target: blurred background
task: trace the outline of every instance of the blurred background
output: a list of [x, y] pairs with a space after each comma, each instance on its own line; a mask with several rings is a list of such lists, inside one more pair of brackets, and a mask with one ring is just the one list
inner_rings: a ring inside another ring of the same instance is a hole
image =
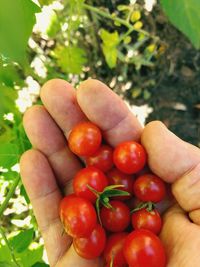
[[36, 103], [41, 104], [39, 96], [40, 87], [48, 80], [54, 78], [66, 79], [76, 87], [82, 81], [91, 77], [101, 80], [124, 99], [143, 125], [152, 120], [160, 120], [176, 134], [185, 140], [200, 147], [200, 6], [200, 1], [188, 0], [93, 0], [0, 0], [0, 205], [0, 267], [20, 266], [25, 267], [42, 267], [49, 266], [43, 248], [43, 242], [39, 233], [29, 200], [20, 179], [18, 162], [21, 154], [31, 146], [24, 132], [22, 124], [22, 117], [27, 108]]

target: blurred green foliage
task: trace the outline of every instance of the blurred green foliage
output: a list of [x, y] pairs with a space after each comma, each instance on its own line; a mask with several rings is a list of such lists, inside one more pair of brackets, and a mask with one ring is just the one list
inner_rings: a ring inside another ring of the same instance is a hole
[[199, 13], [200, 7], [200, 1], [196, 0], [179, 0], [173, 1], [165, 0], [161, 0], [162, 5], [164, 10], [172, 23], [190, 39], [194, 46], [198, 49], [200, 48], [200, 29], [199, 27], [200, 23], [200, 17]]
[[27, 43], [32, 31], [32, 28], [35, 22], [35, 13], [40, 11], [39, 7], [31, 1], [23, 0], [14, 0], [16, 1], [8, 0], [1, 0], [0, 3], [0, 50], [3, 55], [8, 57], [12, 60], [20, 63], [24, 63], [26, 59], [26, 53]]
[[[16, 167], [21, 154], [32, 146], [27, 138], [22, 125], [22, 116], [27, 107], [35, 103], [40, 103], [39, 94], [39, 87], [46, 81], [52, 78], [63, 78], [77, 85], [80, 81], [89, 77], [97, 77], [117, 88], [124, 86], [129, 82], [128, 89], [131, 93], [130, 95], [135, 98], [142, 94], [146, 101], [151, 96], [147, 88], [154, 85], [154, 80], [149, 80], [144, 83], [139, 74], [147, 70], [151, 71], [167, 48], [167, 44], [160, 38], [150, 22], [153, 18], [151, 12], [146, 10], [142, 1], [115, 1], [93, 0], [65, 0], [61, 1], [45, 0], [39, 0], [40, 7], [31, 0], [0, 0], [0, 128], [0, 176], [1, 200], [0, 215], [1, 219], [0, 234], [0, 266], [44, 267], [48, 266], [43, 260], [43, 246], [40, 241], [40, 235], [30, 207], [18, 214], [13, 206], [13, 200], [24, 208], [29, 204], [29, 200], [21, 181]], [[198, 0], [179, 0], [175, 1], [161, 0], [164, 10], [174, 24], [190, 38], [196, 48], [200, 48], [200, 31], [198, 26], [200, 21], [200, 4]], [[23, 221], [30, 217], [32, 218], [28, 226]], [[16, 225], [13, 220], [19, 220], [23, 226]], [[6, 213], [7, 208], [11, 209], [10, 214]], [[134, 79], [135, 86], [131, 85]]]

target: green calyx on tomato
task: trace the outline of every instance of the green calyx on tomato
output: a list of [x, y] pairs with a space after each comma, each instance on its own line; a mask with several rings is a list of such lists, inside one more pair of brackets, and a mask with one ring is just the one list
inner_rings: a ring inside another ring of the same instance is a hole
[[147, 202], [142, 202], [138, 205], [137, 206], [137, 207], [132, 210], [131, 213], [133, 213], [140, 210], [145, 208], [148, 212], [150, 212], [155, 209], [155, 204], [153, 202], [149, 201]]
[[96, 190], [89, 185], [86, 186], [97, 196], [96, 203], [96, 209], [99, 221], [102, 226], [102, 224], [100, 216], [100, 204], [101, 204], [105, 207], [111, 209], [113, 209], [112, 205], [110, 203], [110, 199], [111, 197], [122, 196], [128, 196], [130, 195], [128, 192], [118, 189], [124, 187], [124, 185], [112, 185], [105, 187], [103, 191], [101, 192], [96, 191]]

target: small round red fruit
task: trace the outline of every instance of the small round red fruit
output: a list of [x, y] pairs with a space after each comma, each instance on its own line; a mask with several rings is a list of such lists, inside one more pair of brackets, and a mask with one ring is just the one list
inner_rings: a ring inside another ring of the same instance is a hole
[[97, 218], [95, 209], [91, 203], [86, 199], [79, 197], [76, 196], [72, 194], [65, 197], [61, 200], [60, 207], [60, 217], [66, 232], [71, 236], [74, 237], [84, 237], [90, 234], [93, 230], [94, 229], [97, 222]]
[[92, 166], [96, 167], [104, 172], [106, 172], [112, 168], [113, 164], [113, 150], [110, 146], [106, 145], [102, 145], [96, 152], [96, 153], [91, 156], [86, 158], [86, 165], [88, 166]]
[[107, 240], [106, 245], [103, 256], [108, 266], [110, 266], [110, 265], [113, 260], [113, 267], [126, 267], [127, 265], [123, 252], [123, 249], [126, 236], [127, 238], [128, 233], [124, 232], [119, 232], [121, 233], [116, 233], [109, 236]]
[[107, 178], [106, 177], [102, 171], [94, 167], [88, 167], [81, 169], [76, 175], [73, 181], [73, 186], [75, 194], [80, 197], [87, 199], [93, 203], [95, 203], [96, 199], [97, 199], [97, 195], [96, 195], [90, 190], [88, 186], [92, 187], [94, 189], [99, 192], [102, 192], [104, 189], [108, 184]]
[[73, 241], [73, 245], [77, 254], [83, 258], [88, 259], [94, 259], [100, 256], [102, 253], [105, 247], [106, 241], [106, 236], [105, 231], [101, 226], [97, 224], [96, 226], [89, 236], [82, 238], [74, 238]]
[[160, 239], [153, 233], [150, 231], [142, 229], [138, 230], [135, 230], [128, 235], [125, 240], [123, 252], [124, 252], [124, 255], [127, 262], [130, 267], [166, 267], [166, 256], [165, 251]]
[[102, 207], [101, 211], [100, 212], [100, 216], [102, 224], [108, 231], [115, 232], [121, 232], [125, 230], [128, 226], [130, 223], [130, 211], [126, 204], [120, 201], [112, 200], [114, 201], [110, 201], [110, 206], [111, 204], [112, 208]]
[[134, 141], [128, 141], [120, 144], [116, 147], [114, 151], [113, 158], [114, 163], [118, 169], [125, 173], [129, 174], [133, 174], [139, 172], [144, 166], [145, 165], [147, 156], [145, 150], [142, 145]]
[[153, 211], [149, 211], [145, 208], [143, 208], [139, 210], [134, 212], [132, 215], [131, 219], [132, 225], [134, 229], [144, 229], [152, 231], [153, 233], [157, 235], [160, 233], [162, 225], [162, 221], [159, 212], [155, 209], [151, 210]]
[[134, 193], [137, 198], [145, 202], [151, 201], [156, 203], [159, 202], [164, 199], [164, 198], [166, 194], [166, 187], [164, 181], [162, 180], [158, 177], [152, 174], [145, 174], [141, 176], [140, 176], [135, 180], [133, 188]]
[[102, 138], [101, 132], [99, 128], [97, 126], [90, 122], [80, 122], [82, 123], [77, 124], [72, 130], [69, 135], [68, 142], [70, 148], [72, 152], [79, 156], [90, 156], [92, 155], [97, 151], [100, 146]]
[[129, 196], [121, 196], [115, 197], [115, 199], [120, 200], [126, 200], [131, 198], [133, 194], [133, 186], [134, 180], [133, 175], [130, 175], [126, 174], [115, 168], [113, 168], [113, 169], [106, 173], [109, 185], [123, 185], [123, 187], [119, 187], [120, 190], [128, 192], [131, 195]]

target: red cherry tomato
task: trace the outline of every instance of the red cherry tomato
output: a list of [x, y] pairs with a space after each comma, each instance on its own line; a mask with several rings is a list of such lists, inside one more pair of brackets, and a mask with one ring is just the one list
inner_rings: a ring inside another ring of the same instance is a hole
[[97, 151], [96, 153], [91, 156], [86, 158], [86, 165], [89, 166], [93, 166], [98, 168], [104, 172], [106, 172], [112, 168], [113, 164], [113, 150], [110, 146], [106, 145], [102, 145]]
[[166, 190], [165, 183], [158, 177], [154, 175], [150, 174], [146, 174], [141, 176], [136, 179], [134, 184], [133, 189], [135, 196], [139, 199], [146, 202], [147, 201], [151, 201], [156, 203], [164, 199], [164, 198], [166, 194]]
[[76, 175], [73, 181], [73, 185], [74, 191], [77, 196], [82, 197], [87, 199], [93, 203], [96, 201], [97, 197], [87, 186], [88, 185], [92, 187], [94, 189], [99, 192], [103, 191], [103, 190], [108, 184], [107, 178], [106, 177], [102, 171], [94, 167], [88, 167], [81, 169]]
[[100, 146], [102, 138], [101, 132], [99, 128], [97, 126], [90, 122], [81, 122], [74, 127], [71, 132], [68, 139], [69, 146], [72, 152], [79, 156], [90, 156], [94, 154], [98, 149]]
[[106, 173], [109, 185], [122, 185], [125, 187], [119, 187], [119, 189], [127, 192], [130, 193], [130, 196], [125, 196], [115, 197], [115, 199], [120, 200], [126, 200], [131, 198], [133, 194], [133, 187], [134, 179], [132, 175], [130, 175], [123, 173], [119, 170], [115, 168]]
[[75, 237], [83, 237], [89, 235], [93, 230], [96, 224], [97, 220], [96, 212], [92, 204], [86, 199], [81, 198], [73, 195], [70, 195], [63, 198], [60, 204], [60, 217], [65, 229], [65, 230], [70, 236]]
[[113, 267], [126, 267], [127, 265], [126, 261], [124, 257], [123, 250], [125, 239], [129, 233], [123, 232], [120, 233], [116, 233], [109, 236], [107, 240], [106, 245], [103, 256], [108, 266], [110, 266], [110, 265], [113, 259]]
[[147, 159], [146, 153], [142, 145], [134, 141], [130, 141], [128, 142], [124, 142], [120, 144], [115, 148], [113, 158], [114, 163], [118, 169], [125, 173], [129, 174], [133, 174], [141, 170], [144, 166], [146, 162], [146, 157]]
[[106, 242], [106, 236], [105, 231], [101, 226], [97, 224], [96, 226], [89, 236], [82, 238], [74, 238], [73, 241], [74, 248], [78, 255], [86, 259], [93, 259], [100, 256], [104, 249]]
[[155, 209], [151, 211], [149, 211], [145, 208], [139, 210], [134, 212], [131, 219], [133, 228], [136, 229], [145, 229], [149, 230], [158, 235], [160, 232], [162, 225], [162, 221], [159, 212]]
[[164, 248], [159, 238], [153, 233], [147, 230], [141, 229], [140, 230], [136, 230], [132, 232], [127, 236], [124, 244], [124, 248], [123, 250], [125, 258], [127, 262], [130, 267], [165, 267], [166, 265], [166, 257]]
[[103, 207], [102, 208], [100, 212], [100, 216], [102, 223], [105, 228], [106, 229], [112, 232], [120, 232], [125, 230], [128, 226], [130, 222], [130, 211], [128, 207], [122, 202], [113, 200], [114, 201], [110, 201], [110, 203], [113, 208], [114, 209]]

